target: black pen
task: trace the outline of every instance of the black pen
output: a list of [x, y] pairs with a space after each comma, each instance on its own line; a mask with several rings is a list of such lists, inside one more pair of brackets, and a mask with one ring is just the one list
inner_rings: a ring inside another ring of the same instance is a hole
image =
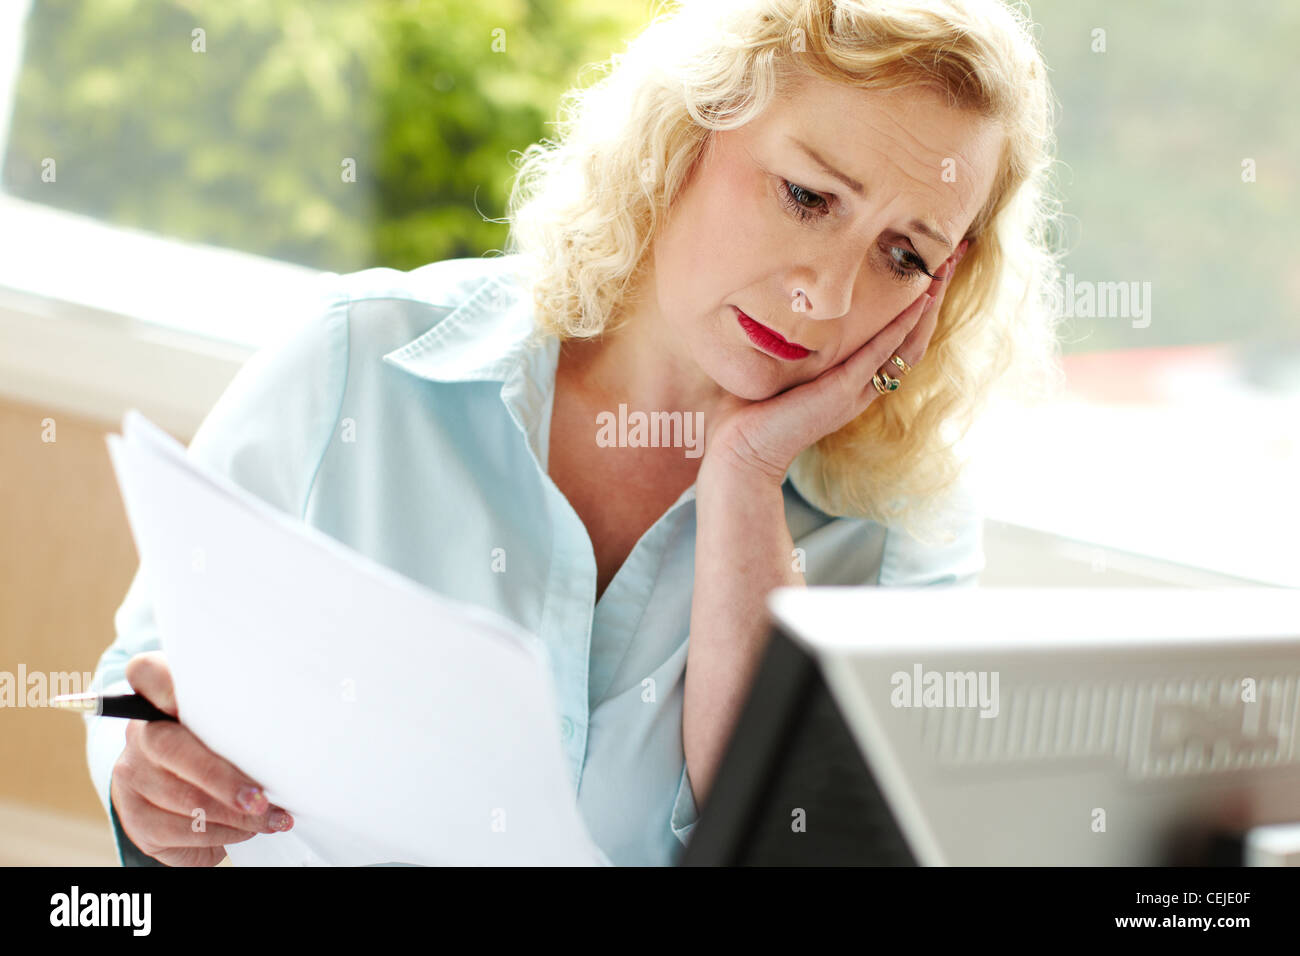
[[92, 693], [57, 695], [50, 700], [50, 707], [73, 710], [100, 716], [147, 720], [177, 720], [177, 718], [160, 710], [141, 694], [103, 695]]

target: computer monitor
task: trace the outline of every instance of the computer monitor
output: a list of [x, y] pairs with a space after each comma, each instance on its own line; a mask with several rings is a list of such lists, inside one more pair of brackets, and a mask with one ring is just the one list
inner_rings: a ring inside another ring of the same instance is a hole
[[1249, 834], [1268, 833], [1275, 848], [1298, 832], [1283, 825], [1300, 823], [1300, 590], [1274, 588], [867, 588], [778, 589], [769, 596], [772, 637], [680, 865], [1162, 865], [1239, 862], [1223, 852]]

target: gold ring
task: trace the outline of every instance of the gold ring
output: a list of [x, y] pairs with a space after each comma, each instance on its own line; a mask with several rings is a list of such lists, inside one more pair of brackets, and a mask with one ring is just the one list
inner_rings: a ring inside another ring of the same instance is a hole
[[893, 391], [898, 389], [901, 383], [899, 379], [893, 378], [886, 373], [878, 372], [872, 377], [872, 384], [881, 395], [888, 391]]
[[910, 373], [912, 367], [905, 362], [901, 357], [896, 354], [894, 354], [889, 361], [898, 367], [904, 375]]

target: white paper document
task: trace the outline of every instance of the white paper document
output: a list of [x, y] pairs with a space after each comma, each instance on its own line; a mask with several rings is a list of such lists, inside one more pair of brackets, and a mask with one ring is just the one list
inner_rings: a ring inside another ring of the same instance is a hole
[[181, 722], [209, 747], [263, 785], [271, 802], [291, 812], [296, 825], [287, 833], [261, 834], [227, 848], [234, 865], [609, 865], [580, 818], [560, 741], [556, 700], [544, 645], [518, 625], [484, 608], [445, 598], [276, 509], [219, 474], [204, 471], [187, 457], [185, 448], [134, 410], [124, 417], [123, 436], [108, 435], [109, 450], [145, 573], [152, 583], [156, 623], [174, 682]]

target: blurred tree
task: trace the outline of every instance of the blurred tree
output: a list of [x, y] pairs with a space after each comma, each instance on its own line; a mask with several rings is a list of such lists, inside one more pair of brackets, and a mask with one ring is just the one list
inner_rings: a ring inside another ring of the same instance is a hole
[[[608, 57], [649, 18], [648, 6], [625, 0], [482, 0], [470, 5], [451, 0], [359, 2], [352, 0], [234, 0], [213, 6], [157, 0], [35, 0], [27, 28], [9, 146], [3, 165], [3, 189], [12, 194], [119, 224], [342, 272], [378, 265], [407, 269], [444, 258], [479, 254], [505, 245], [503, 217], [513, 174], [512, 153], [547, 135], [561, 93], [575, 82], [581, 65]], [[55, 181], [41, 179], [45, 158], [54, 159]]]

